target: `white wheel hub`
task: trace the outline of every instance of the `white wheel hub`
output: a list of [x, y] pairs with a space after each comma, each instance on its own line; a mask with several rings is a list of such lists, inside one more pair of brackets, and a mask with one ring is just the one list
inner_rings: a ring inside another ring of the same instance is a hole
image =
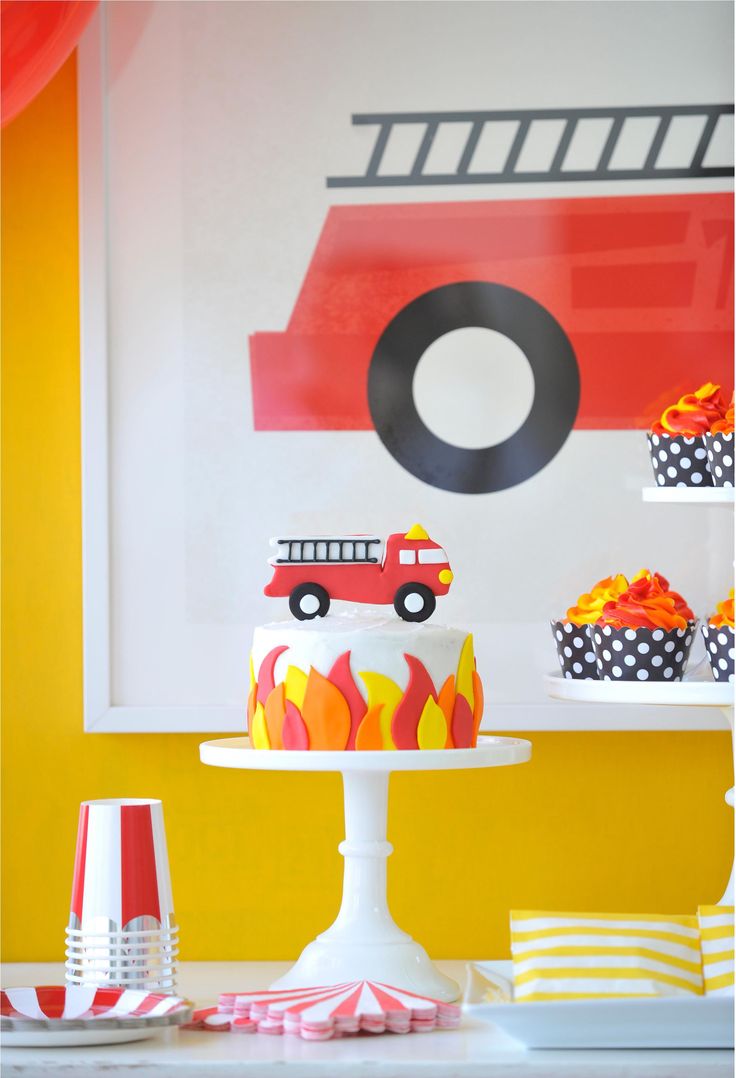
[[306, 614], [313, 614], [317, 612], [319, 608], [319, 599], [314, 594], [306, 594], [299, 600], [299, 606], [301, 611]]
[[424, 607], [424, 600], [421, 594], [417, 593], [410, 593], [405, 596], [404, 604], [408, 612], [413, 613], [419, 613]]

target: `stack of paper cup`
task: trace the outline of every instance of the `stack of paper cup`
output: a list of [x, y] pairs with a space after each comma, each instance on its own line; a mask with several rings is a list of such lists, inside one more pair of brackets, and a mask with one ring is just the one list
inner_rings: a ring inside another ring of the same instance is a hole
[[171, 991], [175, 988], [175, 960], [178, 953], [178, 928], [175, 923], [162, 808], [159, 800], [133, 799], [113, 799], [81, 803], [70, 914], [66, 940], [66, 981], [71, 984]]

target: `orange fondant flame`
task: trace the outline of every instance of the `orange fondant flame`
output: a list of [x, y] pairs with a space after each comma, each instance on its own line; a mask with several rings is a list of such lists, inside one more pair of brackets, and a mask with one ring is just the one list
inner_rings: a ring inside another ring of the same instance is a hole
[[346, 748], [351, 728], [351, 718], [349, 706], [339, 689], [312, 667], [309, 672], [302, 711], [302, 718], [308, 732], [310, 749], [315, 750], [331, 750], [338, 751]]
[[271, 749], [276, 750], [283, 749], [282, 732], [285, 714], [285, 694], [284, 683], [279, 683], [268, 695], [264, 709], [266, 726]]
[[454, 675], [450, 675], [443, 684], [438, 697], [438, 703], [444, 714], [447, 726], [447, 734], [444, 748], [449, 749], [454, 747], [452, 736], [452, 716], [455, 698], [455, 679]]
[[369, 709], [362, 720], [355, 739], [355, 748], [360, 751], [380, 750], [384, 749], [380, 719], [383, 706], [379, 704]]

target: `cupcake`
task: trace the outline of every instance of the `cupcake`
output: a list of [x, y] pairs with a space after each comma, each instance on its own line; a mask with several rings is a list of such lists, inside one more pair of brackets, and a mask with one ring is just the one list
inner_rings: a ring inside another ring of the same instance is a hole
[[734, 589], [730, 589], [729, 598], [717, 604], [717, 611], [701, 629], [705, 641], [706, 651], [714, 679], [720, 682], [734, 682]]
[[592, 633], [598, 673], [601, 680], [652, 681], [681, 681], [696, 625], [693, 612], [680, 594], [671, 590], [668, 581], [659, 573], [642, 570], [632, 581], [627, 590], [606, 605]]
[[590, 591], [579, 596], [576, 606], [569, 608], [564, 619], [550, 622], [557, 649], [558, 658], [564, 677], [569, 679], [598, 680], [598, 675], [595, 656], [590, 637], [590, 626], [598, 620], [606, 603], [614, 599], [629, 587], [625, 576], [618, 574], [598, 581]]
[[704, 435], [704, 443], [706, 448], [709, 468], [713, 483], [717, 487], [734, 487], [734, 406], [733, 399], [724, 416], [713, 423], [709, 432]]
[[665, 409], [660, 420], [654, 422], [648, 435], [648, 442], [656, 483], [660, 486], [708, 486], [714, 484], [708, 467], [704, 435], [709, 432], [714, 424], [725, 416], [726, 406], [719, 386], [707, 382], [693, 393], [682, 396], [677, 403]]

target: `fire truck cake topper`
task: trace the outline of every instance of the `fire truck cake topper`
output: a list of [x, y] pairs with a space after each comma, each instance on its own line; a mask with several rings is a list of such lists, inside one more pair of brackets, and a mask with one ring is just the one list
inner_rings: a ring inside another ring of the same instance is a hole
[[368, 535], [287, 536], [270, 540], [278, 553], [268, 561], [273, 568], [273, 577], [263, 590], [268, 597], [288, 597], [291, 614], [300, 621], [326, 616], [332, 600], [344, 600], [360, 604], [393, 605], [398, 615], [407, 622], [424, 622], [435, 611], [436, 597], [447, 594], [453, 578], [446, 551], [431, 539], [422, 526], [415, 524], [408, 532], [390, 534], [384, 544], [380, 537]]

